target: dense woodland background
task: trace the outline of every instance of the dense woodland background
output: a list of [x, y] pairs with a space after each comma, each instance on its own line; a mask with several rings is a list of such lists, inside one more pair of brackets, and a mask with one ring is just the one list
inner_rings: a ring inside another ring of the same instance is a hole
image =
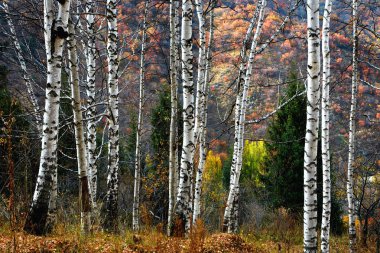
[[[268, 2], [258, 47], [264, 44], [281, 24], [293, 6], [297, 6], [282, 30], [262, 53], [257, 55], [253, 67], [247, 106], [242, 170], [240, 180], [239, 212], [238, 221], [240, 234], [253, 240], [266, 240], [293, 245], [302, 245], [303, 173], [306, 115], [306, 102], [305, 88], [307, 64], [306, 8], [304, 1], [273, 0]], [[118, 229], [122, 233], [132, 230], [132, 216], [136, 151], [136, 136], [138, 121], [141, 44], [144, 29], [146, 33], [145, 64], [145, 93], [141, 137], [141, 159], [140, 230], [153, 228], [166, 234], [169, 200], [169, 136], [171, 113], [170, 45], [169, 1], [151, 0], [148, 4], [145, 30], [143, 25], [145, 1], [123, 0], [117, 2], [119, 74], [119, 150]], [[200, 217], [209, 234], [222, 230], [224, 212], [228, 195], [234, 138], [234, 109], [237, 91], [236, 85], [239, 69], [241, 47], [251, 18], [256, 10], [258, 1], [243, 0], [227, 1], [204, 1], [204, 7], [208, 40], [210, 23], [208, 16], [213, 8], [214, 17], [214, 40], [212, 47], [211, 69], [207, 107], [207, 156], [204, 168]], [[0, 223], [6, 225], [10, 219], [15, 228], [22, 228], [28, 212], [35, 188], [40, 160], [41, 146], [40, 132], [35, 121], [33, 105], [26, 88], [4, 8], [0, 9]], [[354, 175], [354, 197], [356, 205], [358, 243], [371, 251], [380, 248], [380, 148], [379, 144], [380, 110], [380, 6], [377, 1], [361, 0], [358, 6], [358, 81]], [[348, 224], [346, 192], [349, 124], [352, 74], [352, 1], [338, 0], [332, 2], [330, 37], [331, 62], [330, 105], [330, 138], [332, 189], [331, 229], [333, 236], [347, 238]], [[58, 166], [57, 231], [63, 227], [67, 230], [80, 226], [79, 181], [71, 96], [68, 53], [64, 45], [61, 81], [62, 85], [57, 155]], [[106, 1], [95, 1], [96, 51], [96, 133], [98, 178], [97, 210], [92, 219], [92, 231], [100, 231], [107, 191], [108, 138], [107, 131], [107, 36]], [[39, 107], [44, 108], [47, 69], [43, 25], [43, 0], [8, 1], [9, 12]], [[86, 109], [86, 46], [89, 39], [86, 30], [86, 1], [72, 0], [71, 15], [77, 30], [79, 82], [84, 113]], [[194, 9], [192, 42], [194, 74], [197, 78], [199, 44], [198, 21]], [[318, 161], [318, 213], [322, 213], [322, 165], [319, 150]], [[181, 153], [183, 123], [180, 109], [178, 113], [178, 137], [179, 157]], [[178, 109], [182, 107], [183, 86], [178, 86]], [[321, 24], [324, 3], [320, 2]], [[9, 189], [14, 179], [14, 189]]]

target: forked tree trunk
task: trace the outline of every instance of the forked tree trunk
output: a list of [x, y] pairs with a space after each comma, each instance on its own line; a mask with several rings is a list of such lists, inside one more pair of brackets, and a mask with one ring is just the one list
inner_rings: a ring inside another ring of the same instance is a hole
[[179, 24], [178, 12], [179, 4], [179, 0], [171, 0], [170, 3], [170, 71], [171, 93], [171, 114], [170, 125], [169, 148], [169, 196], [168, 219], [167, 235], [170, 236], [171, 235], [173, 219], [173, 214], [178, 184], [178, 127], [177, 123], [178, 115], [178, 77], [179, 73], [177, 72], [179, 49], [179, 45], [178, 40], [177, 31]]
[[118, 49], [117, 45], [118, 41], [117, 14], [117, 0], [107, 0], [107, 8], [106, 6], [108, 27], [107, 46], [108, 72], [108, 91], [109, 95], [108, 102], [108, 132], [109, 142], [107, 187], [108, 189], [106, 196], [106, 202], [105, 204], [106, 212], [103, 224], [105, 230], [112, 232], [117, 232], [118, 204], [119, 169], [119, 115], [118, 102], [119, 98], [118, 79]]
[[58, 1], [58, 15], [55, 17], [54, 6], [54, 1], [50, 0], [45, 0], [44, 5], [44, 32], [47, 61], [47, 82], [45, 104], [43, 120], [42, 145], [41, 152], [39, 172], [31, 206], [26, 219], [24, 230], [29, 233], [40, 235], [46, 232], [46, 224], [53, 179], [56, 175], [57, 161], [57, 149], [59, 117], [61, 82], [62, 55], [64, 42], [68, 35], [68, 23], [70, 4], [70, 0]]
[[330, 49], [329, 45], [330, 23], [330, 15], [332, 7], [332, 3], [331, 0], [326, 0], [323, 17], [322, 49], [323, 64], [322, 87], [322, 111], [321, 115], [322, 139], [321, 137], [322, 145], [322, 159], [323, 181], [323, 208], [322, 212], [321, 235], [321, 251], [324, 253], [329, 253], [330, 227], [331, 201], [331, 190], [330, 167], [329, 128], [330, 98]]
[[304, 252], [317, 252], [317, 166], [318, 133], [319, 123], [320, 97], [320, 39], [319, 16], [319, 0], [307, 0], [307, 34], [308, 42], [307, 81], [307, 117], [304, 154], [304, 239]]
[[140, 226], [139, 223], [140, 188], [141, 179], [141, 141], [143, 113], [143, 106], [145, 98], [144, 96], [145, 90], [145, 85], [144, 87], [145, 79], [145, 57], [146, 37], [147, 19], [148, 5], [150, 1], [146, 0], [145, 2], [144, 17], [143, 23], [142, 34], [140, 66], [139, 97], [139, 102], [138, 117], [136, 137], [136, 146], [135, 165], [134, 188], [134, 192], [132, 220], [133, 230], [138, 231]]
[[178, 218], [182, 223], [184, 231], [188, 233], [191, 226], [191, 215], [192, 211], [191, 198], [191, 184], [193, 176], [193, 161], [195, 148], [194, 143], [194, 95], [193, 72], [192, 31], [192, 20], [193, 16], [191, 0], [183, 0], [182, 7], [182, 30], [181, 34], [182, 60], [183, 103], [183, 139], [181, 159], [179, 187], [176, 204], [176, 214]]
[[242, 163], [244, 132], [244, 126], [248, 92], [250, 84], [250, 80], [252, 73], [253, 64], [256, 53], [256, 48], [262, 29], [264, 18], [264, 12], [266, 5], [266, 0], [261, 0], [256, 8], [259, 8], [259, 15], [256, 30], [252, 41], [247, 65], [245, 74], [240, 74], [239, 78], [244, 78], [244, 83], [242, 91], [237, 96], [235, 108], [235, 139], [233, 159], [231, 167], [231, 174], [229, 192], [224, 214], [223, 227], [223, 231], [230, 233], [237, 232], [238, 207], [237, 207], [239, 192], [239, 180], [241, 171]]
[[353, 39], [352, 66], [353, 64], [352, 73], [352, 79], [351, 102], [350, 114], [349, 127], [349, 143], [347, 177], [347, 190], [349, 225], [349, 247], [351, 253], [356, 252], [356, 235], [355, 220], [356, 222], [355, 209], [354, 197], [353, 188], [353, 174], [354, 170], [353, 166], [355, 157], [355, 123], [356, 107], [357, 85], [358, 70], [357, 61], [357, 44], [358, 40], [357, 21], [357, 12], [358, 4], [357, 0], [353, 0], [352, 3], [353, 14], [352, 12]]
[[200, 112], [199, 137], [199, 158], [198, 167], [196, 171], [195, 191], [194, 196], [193, 224], [196, 224], [196, 220], [199, 218], [200, 214], [201, 195], [202, 187], [203, 173], [206, 160], [207, 151], [206, 144], [207, 107], [209, 84], [209, 78], [211, 70], [212, 47], [213, 45], [214, 29], [213, 25], [214, 17], [213, 9], [211, 9], [210, 16], [210, 34], [207, 52], [206, 60], [204, 77], [202, 91], [202, 99], [199, 114]]
[[69, 22], [69, 36], [67, 40], [68, 55], [70, 75], [70, 81], [72, 97], [71, 96], [73, 111], [76, 148], [79, 180], [79, 196], [81, 224], [81, 231], [84, 233], [89, 233], [91, 226], [91, 200], [88, 174], [87, 159], [86, 153], [87, 155], [86, 145], [84, 135], [83, 117], [82, 116], [80, 91], [79, 84], [78, 62], [77, 49], [77, 42], [76, 42], [74, 25]]

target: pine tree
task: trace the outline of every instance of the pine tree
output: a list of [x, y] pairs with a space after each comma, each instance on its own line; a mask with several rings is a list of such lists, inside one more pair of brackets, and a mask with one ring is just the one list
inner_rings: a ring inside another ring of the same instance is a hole
[[[270, 124], [268, 128], [267, 137], [269, 140], [266, 145], [268, 156], [265, 162], [266, 173], [263, 178], [268, 199], [272, 207], [284, 207], [289, 209], [293, 212], [301, 212], [303, 208], [303, 175], [303, 164], [304, 142], [306, 119], [306, 98], [304, 95], [297, 97], [277, 112], [276, 116]], [[289, 85], [282, 100], [286, 100], [297, 93], [301, 93], [304, 89], [304, 85], [297, 80], [298, 78], [294, 68], [289, 75]]]

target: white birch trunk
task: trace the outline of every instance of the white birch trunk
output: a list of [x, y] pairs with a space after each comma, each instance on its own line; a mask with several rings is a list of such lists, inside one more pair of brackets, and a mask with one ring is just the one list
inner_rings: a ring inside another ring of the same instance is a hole
[[92, 197], [91, 203], [93, 208], [96, 209], [97, 183], [96, 146], [96, 122], [95, 117], [96, 113], [95, 98], [96, 93], [95, 88], [96, 62], [96, 48], [95, 25], [95, 4], [94, 0], [88, 0], [86, 4], [86, 19], [87, 27], [88, 41], [86, 49], [86, 55], [87, 81], [86, 85], [87, 101], [87, 108], [86, 112], [87, 124], [86, 140], [87, 148], [88, 170], [88, 174], [90, 178], [91, 197]]
[[241, 74], [240, 78], [244, 78], [244, 83], [243, 90], [239, 94], [236, 101], [235, 116], [235, 138], [233, 159], [231, 169], [230, 187], [224, 215], [223, 226], [223, 230], [229, 233], [236, 232], [237, 228], [237, 214], [238, 210], [237, 205], [238, 201], [240, 172], [242, 165], [242, 161], [244, 134], [245, 115], [247, 103], [247, 98], [255, 55], [255, 51], [262, 29], [264, 18], [264, 12], [266, 5], [266, 0], [262, 0], [258, 5], [259, 11], [259, 15], [255, 34], [251, 45], [249, 58], [245, 75]]
[[14, 25], [9, 13], [8, 1], [6, 0], [3, 3], [5, 15], [10, 31], [10, 36], [13, 43], [17, 58], [21, 68], [23, 76], [22, 76], [24, 80], [30, 100], [32, 104], [34, 112], [34, 117], [37, 129], [40, 135], [42, 132], [42, 122], [40, 109], [33, 88], [31, 79], [27, 69], [25, 60], [22, 54], [22, 50], [16, 33]]
[[192, 20], [193, 16], [191, 0], [183, 0], [182, 7], [182, 30], [181, 34], [182, 60], [183, 97], [183, 139], [181, 159], [179, 189], [176, 204], [176, 214], [181, 221], [185, 232], [188, 233], [191, 226], [191, 220], [192, 206], [190, 201], [191, 199], [191, 185], [193, 174], [193, 161], [195, 148], [194, 143], [194, 95], [193, 72], [192, 31]]
[[349, 133], [349, 151], [348, 156], [347, 179], [347, 192], [349, 224], [349, 247], [351, 253], [356, 252], [356, 235], [355, 220], [356, 222], [355, 209], [354, 197], [353, 188], [353, 174], [354, 170], [353, 166], [355, 158], [355, 121], [356, 113], [357, 81], [358, 76], [357, 55], [357, 44], [358, 40], [357, 21], [357, 17], [358, 1], [354, 0], [352, 2], [353, 16], [352, 14], [353, 28], [353, 46], [352, 59], [353, 63], [352, 74], [351, 106], [350, 110]]
[[142, 31], [142, 42], [141, 46], [140, 67], [139, 96], [139, 102], [138, 117], [136, 137], [136, 143], [135, 166], [134, 189], [133, 212], [132, 224], [135, 231], [139, 230], [139, 216], [140, 194], [140, 188], [141, 164], [141, 141], [143, 113], [143, 106], [145, 98], [144, 96], [145, 90], [144, 84], [145, 82], [145, 50], [147, 22], [147, 16], [149, 0], [145, 1], [144, 17]]
[[307, 79], [307, 117], [305, 141], [304, 162], [304, 252], [317, 252], [317, 173], [317, 160], [318, 138], [320, 99], [320, 39], [319, 16], [319, 1], [309, 0], [307, 2], [307, 27], [308, 49], [308, 55], [307, 70], [308, 74]]
[[74, 26], [72, 23], [69, 23], [69, 36], [67, 40], [68, 55], [70, 75], [70, 81], [72, 97], [72, 102], [74, 121], [74, 125], [76, 145], [78, 169], [79, 183], [79, 197], [81, 217], [81, 231], [84, 233], [89, 233], [91, 226], [91, 205], [90, 188], [88, 175], [87, 158], [86, 153], [87, 155], [86, 145], [84, 135], [83, 116], [82, 116], [80, 91], [79, 84], [78, 64], [77, 47], [77, 42], [76, 42]]
[[196, 171], [195, 193], [194, 197], [193, 220], [193, 224], [195, 224], [200, 215], [200, 205], [203, 175], [204, 168], [206, 160], [207, 151], [206, 146], [206, 136], [207, 128], [206, 130], [207, 120], [207, 106], [209, 83], [209, 78], [211, 70], [211, 64], [212, 50], [214, 31], [213, 27], [214, 13], [213, 15], [213, 8], [210, 13], [210, 34], [207, 52], [203, 84], [202, 97], [202, 103], [200, 107], [200, 111], [199, 138], [199, 158], [198, 167]]
[[204, 87], [203, 89], [204, 84], [206, 59], [206, 54], [205, 31], [205, 20], [203, 10], [203, 0], [195, 0], [195, 4], [198, 20], [199, 26], [198, 24], [199, 30], [199, 41], [198, 66], [197, 81], [196, 88], [195, 111], [195, 117], [194, 134], [195, 146], [197, 150], [200, 142], [199, 137], [201, 131], [200, 126], [202, 119], [202, 112], [203, 108], [202, 108], [204, 97]]
[[170, 3], [170, 71], [171, 93], [171, 116], [170, 125], [169, 148], [169, 196], [168, 219], [167, 235], [171, 236], [172, 225], [173, 221], [173, 213], [178, 183], [178, 128], [177, 124], [178, 114], [178, 74], [177, 70], [178, 62], [177, 55], [178, 57], [178, 42], [177, 29], [179, 25], [178, 14], [179, 0], [171, 0]]
[[109, 95], [108, 102], [108, 129], [109, 143], [108, 166], [107, 187], [108, 189], [106, 197], [106, 213], [104, 223], [105, 230], [115, 232], [117, 231], [118, 205], [119, 165], [119, 115], [118, 102], [119, 98], [118, 79], [118, 49], [117, 45], [118, 41], [117, 14], [117, 0], [107, 0], [107, 5], [106, 9], [107, 13], [107, 22], [108, 26], [107, 47], [108, 71], [108, 91]]
[[322, 49], [323, 64], [322, 87], [322, 107], [321, 120], [322, 134], [321, 138], [322, 144], [322, 159], [323, 181], [323, 208], [322, 212], [321, 235], [321, 251], [324, 253], [329, 253], [330, 225], [331, 203], [331, 190], [330, 167], [330, 158], [329, 137], [330, 121], [329, 123], [330, 103], [330, 49], [329, 45], [330, 23], [330, 15], [332, 8], [332, 4], [331, 0], [326, 0], [323, 17]]
[[63, 0], [58, 3], [58, 14], [55, 18], [54, 8], [54, 4], [52, 0], [44, 0], [44, 31], [47, 60], [47, 81], [45, 105], [43, 120], [42, 145], [39, 171], [35, 190], [32, 203], [23, 229], [27, 232], [35, 234], [44, 234], [48, 211], [53, 178], [57, 167], [57, 149], [60, 99], [61, 80], [62, 55], [64, 42], [68, 35], [68, 20], [69, 16], [70, 0]]

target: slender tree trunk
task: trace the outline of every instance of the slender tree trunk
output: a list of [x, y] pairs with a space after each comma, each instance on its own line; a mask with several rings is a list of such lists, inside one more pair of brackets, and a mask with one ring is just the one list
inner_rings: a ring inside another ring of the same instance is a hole
[[117, 45], [118, 41], [117, 14], [117, 0], [107, 0], [107, 12], [108, 34], [107, 47], [108, 69], [108, 90], [109, 94], [108, 105], [108, 129], [109, 143], [108, 166], [107, 187], [108, 189], [106, 197], [106, 213], [103, 225], [105, 230], [112, 232], [117, 232], [118, 205], [119, 167], [119, 117], [118, 102], [119, 98], [118, 79], [118, 49]]
[[178, 183], [178, 128], [177, 124], [178, 114], [178, 74], [177, 70], [178, 62], [177, 55], [178, 57], [178, 39], [176, 30], [179, 25], [178, 14], [179, 0], [171, 0], [170, 3], [170, 71], [171, 93], [171, 115], [170, 126], [169, 149], [169, 197], [168, 220], [167, 235], [171, 236], [172, 227], [173, 219], [173, 213]]
[[191, 185], [193, 174], [193, 161], [195, 148], [194, 143], [194, 95], [193, 72], [192, 31], [192, 20], [193, 16], [192, 7], [192, 2], [189, 0], [183, 0], [182, 7], [182, 30], [181, 34], [182, 60], [183, 97], [183, 139], [181, 160], [179, 188], [176, 204], [176, 214], [184, 226], [184, 231], [188, 233], [191, 226], [191, 220], [192, 206], [190, 201], [191, 199]]
[[195, 117], [194, 134], [195, 146], [197, 150], [200, 142], [199, 136], [201, 131], [200, 128], [203, 113], [202, 112], [203, 108], [202, 108], [204, 97], [204, 83], [206, 63], [206, 53], [205, 30], [205, 20], [203, 10], [203, 0], [195, 0], [196, 11], [198, 19], [199, 27], [199, 41], [198, 66], [197, 81], [196, 88], [197, 94], [196, 92], [195, 109]]
[[139, 219], [140, 191], [140, 187], [141, 179], [140, 181], [141, 169], [141, 141], [143, 113], [143, 107], [145, 96], [144, 98], [145, 89], [144, 85], [145, 79], [145, 59], [146, 35], [147, 19], [148, 5], [150, 1], [146, 0], [145, 3], [144, 16], [142, 32], [141, 56], [140, 61], [140, 68], [139, 97], [139, 102], [138, 117], [136, 137], [136, 147], [135, 166], [134, 189], [133, 212], [133, 230], [139, 230]]
[[212, 44], [213, 45], [214, 30], [213, 25], [214, 17], [213, 8], [210, 13], [210, 34], [207, 52], [203, 84], [202, 97], [202, 103], [200, 107], [200, 113], [199, 136], [199, 157], [198, 168], [196, 172], [195, 193], [194, 199], [194, 203], [193, 224], [195, 224], [200, 215], [200, 205], [202, 185], [204, 167], [206, 159], [207, 152], [206, 145], [206, 133], [207, 131], [206, 127], [207, 123], [207, 106], [209, 83], [209, 78], [211, 70]]
[[45, 104], [43, 122], [42, 145], [39, 171], [35, 190], [32, 203], [25, 222], [24, 230], [27, 232], [40, 235], [46, 232], [45, 228], [49, 206], [50, 194], [51, 194], [53, 178], [57, 167], [57, 149], [60, 99], [62, 55], [64, 42], [68, 35], [67, 29], [69, 14], [70, 0], [59, 1], [58, 15], [55, 18], [54, 7], [54, 2], [51, 0], [45, 0], [44, 5], [44, 29], [45, 43], [47, 58], [47, 82]]
[[95, 25], [95, 4], [94, 0], [88, 0], [86, 4], [86, 19], [87, 27], [88, 41], [86, 49], [86, 55], [87, 81], [86, 85], [87, 101], [87, 108], [86, 113], [87, 123], [86, 142], [87, 146], [88, 172], [88, 176], [90, 177], [91, 201], [93, 209], [96, 209], [97, 183], [96, 146], [96, 124], [95, 117], [96, 113], [95, 98], [96, 93], [95, 88], [96, 62], [96, 48]]
[[357, 24], [357, 12], [358, 4], [357, 0], [352, 0], [353, 15], [352, 19], [353, 23], [353, 58], [352, 81], [350, 117], [349, 126], [349, 150], [348, 157], [347, 180], [347, 197], [348, 201], [349, 223], [349, 238], [350, 252], [356, 252], [356, 232], [355, 223], [356, 219], [355, 212], [355, 207], [353, 189], [353, 174], [354, 168], [353, 168], [355, 149], [355, 123], [356, 107], [357, 85], [358, 68], [357, 65], [357, 43], [358, 39]]
[[322, 87], [322, 108], [321, 121], [322, 131], [322, 152], [323, 186], [323, 208], [322, 213], [321, 236], [321, 251], [324, 253], [329, 253], [330, 218], [331, 210], [331, 190], [330, 167], [329, 131], [330, 97], [329, 93], [330, 91], [330, 49], [329, 44], [330, 22], [330, 15], [332, 7], [332, 3], [330, 0], [326, 0], [323, 17], [322, 49], [323, 64]]
[[318, 133], [319, 123], [320, 95], [320, 39], [319, 16], [319, 0], [307, 0], [307, 36], [308, 40], [307, 87], [307, 117], [305, 141], [304, 164], [304, 252], [317, 252], [317, 166]]
[[[224, 215], [223, 226], [223, 231], [230, 233], [237, 231], [238, 208], [237, 207], [239, 191], [239, 184], [240, 172], [242, 165], [242, 161], [244, 134], [244, 126], [248, 92], [250, 84], [250, 80], [252, 73], [253, 62], [256, 54], [255, 50], [260, 36], [264, 19], [264, 12], [266, 5], [266, 0], [262, 0], [258, 5], [259, 11], [259, 15], [256, 29], [254, 37], [252, 41], [247, 67], [244, 77], [244, 85], [242, 90], [238, 95], [235, 106], [235, 138], [233, 160], [231, 167], [230, 187]], [[239, 74], [239, 78], [243, 78], [243, 74]]]
[[36, 126], [39, 133], [41, 134], [42, 130], [42, 122], [40, 108], [38, 104], [37, 99], [34, 92], [30, 75], [26, 67], [26, 63], [24, 58], [22, 54], [22, 50], [16, 33], [14, 25], [9, 13], [8, 2], [7, 0], [4, 0], [3, 3], [5, 15], [10, 31], [10, 36], [13, 43], [17, 58], [20, 65], [22, 71], [23, 77], [27, 90], [29, 97], [33, 107]]
[[87, 159], [86, 155], [87, 153], [84, 134], [83, 120], [81, 106], [81, 101], [79, 85], [78, 63], [77, 48], [74, 26], [72, 23], [69, 23], [69, 36], [67, 40], [68, 54], [69, 59], [70, 79], [72, 98], [72, 102], [74, 121], [74, 125], [78, 165], [79, 187], [79, 197], [81, 217], [81, 232], [86, 233], [90, 232], [91, 222], [91, 200], [88, 174]]

